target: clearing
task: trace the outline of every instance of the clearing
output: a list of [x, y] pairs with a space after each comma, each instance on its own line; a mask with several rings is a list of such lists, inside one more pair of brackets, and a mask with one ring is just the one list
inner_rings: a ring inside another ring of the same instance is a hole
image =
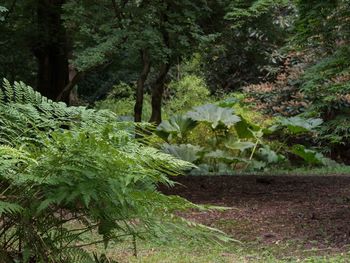
[[[241, 176], [191, 176], [175, 178], [179, 185], [172, 189], [161, 189], [167, 194], [176, 194], [186, 198], [195, 203], [202, 204], [211, 204], [233, 208], [223, 212], [196, 212], [187, 214], [186, 217], [201, 223], [221, 229], [233, 237], [243, 242], [247, 246], [252, 245], [257, 254], [263, 255], [266, 250], [272, 253], [277, 259], [288, 259], [299, 257], [305, 259], [310, 251], [315, 255], [325, 255], [346, 253], [349, 249], [350, 239], [350, 177], [345, 175], [309, 176], [251, 176], [243, 175]], [[259, 260], [253, 256], [252, 260]]]
[[131, 242], [117, 243], [106, 251], [107, 255], [119, 262], [172, 263], [278, 263], [282, 262], [333, 263], [350, 262], [350, 175], [333, 175], [309, 176], [303, 175], [278, 175], [271, 176], [259, 175], [205, 176], [186, 176], [174, 178], [178, 184], [173, 188], [160, 188], [163, 193], [180, 195], [197, 204], [208, 204], [229, 207], [229, 210], [204, 212], [192, 211], [182, 216], [204, 224], [221, 229], [234, 238], [242, 242], [229, 244], [223, 247], [210, 244], [206, 245], [194, 243], [178, 242], [171, 240], [163, 243], [155, 240], [138, 241], [138, 259], [132, 256], [132, 247]]

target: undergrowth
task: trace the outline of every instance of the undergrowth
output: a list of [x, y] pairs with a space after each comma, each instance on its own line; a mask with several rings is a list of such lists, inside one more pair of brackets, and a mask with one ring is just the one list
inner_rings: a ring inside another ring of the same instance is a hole
[[[0, 226], [0, 258], [5, 262], [40, 262], [44, 263], [99, 262], [100, 255], [94, 255], [84, 248], [90, 245], [100, 243], [107, 247], [112, 240], [116, 242], [126, 236], [131, 236], [135, 247], [136, 240], [144, 238], [145, 234], [155, 236], [185, 236], [202, 240], [228, 240], [222, 233], [176, 216], [175, 211], [191, 209], [206, 209], [206, 207], [195, 205], [179, 197], [173, 196], [166, 196], [157, 191], [157, 184], [173, 185], [172, 181], [168, 179], [169, 175], [176, 176], [193, 165], [182, 161], [149, 146], [146, 140], [140, 142], [135, 139], [135, 126], [127, 122], [119, 123], [116, 115], [109, 111], [97, 111], [79, 107], [68, 107], [64, 104], [52, 102], [22, 83], [10, 84], [6, 79], [0, 93]], [[81, 238], [88, 232], [99, 233], [93, 241], [87, 241]], [[69, 223], [74, 221], [76, 228]]]

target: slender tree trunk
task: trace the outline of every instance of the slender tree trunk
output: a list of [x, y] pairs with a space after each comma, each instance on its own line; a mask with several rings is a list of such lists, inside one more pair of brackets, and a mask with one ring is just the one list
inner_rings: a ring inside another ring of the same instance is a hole
[[166, 79], [166, 77], [168, 73], [170, 68], [170, 63], [166, 63], [161, 65], [160, 71], [155, 83], [152, 89], [152, 114], [150, 120], [151, 123], [160, 124], [162, 120], [161, 105], [162, 107], [162, 99], [164, 91], [164, 87]]
[[[59, 94], [56, 98], [57, 101], [64, 101], [68, 103], [70, 105], [72, 105], [72, 99], [71, 101], [72, 96], [71, 96], [74, 88], [75, 86], [78, 82], [83, 76], [84, 75], [82, 72], [78, 72], [74, 67], [70, 65], [69, 68], [69, 81], [68, 83]], [[77, 92], [73, 95], [77, 97]], [[77, 98], [73, 99], [76, 100], [76, 99]]]
[[143, 64], [143, 68], [138, 80], [137, 84], [136, 97], [136, 101], [134, 109], [134, 118], [135, 122], [141, 122], [142, 120], [143, 101], [144, 99], [144, 85], [148, 77], [151, 68], [151, 64], [149, 54], [147, 50], [143, 50], [139, 53], [141, 53], [142, 62]]
[[[167, 75], [170, 69], [170, 64], [171, 58], [169, 57], [167, 62], [161, 64], [159, 74], [152, 88], [152, 112], [151, 117], [149, 122], [158, 125], [162, 122], [162, 110], [161, 112], [162, 104], [162, 100], [164, 91], [164, 87]], [[169, 33], [166, 29], [166, 24], [168, 21], [168, 17], [165, 12], [161, 17], [162, 23], [160, 30], [162, 34], [164, 44], [167, 48], [171, 50], [170, 39]], [[168, 11], [171, 7], [167, 4], [166, 10]]]
[[69, 103], [69, 94], [61, 94], [64, 89], [69, 83], [69, 62], [68, 64], [69, 53], [68, 42], [66, 32], [61, 19], [62, 7], [65, 1], [63, 0], [38, 0], [37, 14], [38, 20], [38, 35], [33, 50], [38, 62], [37, 90], [45, 96], [51, 99], [55, 100], [59, 99], [68, 103]]

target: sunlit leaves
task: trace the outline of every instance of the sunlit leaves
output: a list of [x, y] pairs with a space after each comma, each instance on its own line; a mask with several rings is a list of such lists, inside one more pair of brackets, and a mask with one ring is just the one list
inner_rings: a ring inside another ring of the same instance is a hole
[[187, 117], [182, 115], [175, 115], [177, 116], [173, 116], [168, 120], [164, 120], [157, 128], [157, 134], [161, 137], [167, 140], [172, 138], [169, 138], [170, 135], [173, 138], [179, 137], [180, 139], [184, 139], [188, 134], [189, 132], [195, 128], [198, 123], [190, 118]]
[[187, 116], [192, 119], [199, 122], [203, 122], [207, 124], [214, 129], [218, 128], [218, 127], [222, 126], [230, 128], [231, 127], [236, 123], [240, 121], [240, 117], [234, 114], [233, 109], [223, 108], [213, 104], [208, 104], [202, 106], [196, 107], [191, 111], [187, 113]]
[[8, 9], [2, 6], [0, 6], [0, 22], [4, 21], [5, 19], [4, 15], [3, 14], [9, 11], [8, 10]]
[[229, 142], [225, 143], [225, 147], [232, 150], [238, 150], [242, 152], [248, 149], [250, 149], [254, 147], [255, 145], [255, 143], [248, 141], [227, 141]]

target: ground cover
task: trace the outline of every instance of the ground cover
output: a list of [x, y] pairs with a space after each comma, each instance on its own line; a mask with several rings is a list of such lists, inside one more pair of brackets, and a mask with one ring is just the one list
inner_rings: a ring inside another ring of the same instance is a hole
[[138, 258], [132, 257], [131, 245], [127, 243], [116, 251], [109, 251], [108, 255], [113, 255], [120, 262], [215, 262], [350, 262], [350, 227], [349, 223], [350, 211], [350, 176], [338, 174], [321, 176], [279, 175], [268, 176], [252, 175], [226, 176], [191, 176], [175, 178], [178, 183], [175, 188], [160, 188], [165, 194], [177, 194], [195, 203], [220, 205], [232, 208], [226, 211], [199, 212], [195, 211], [186, 213], [184, 217], [222, 230], [242, 243], [233, 243], [223, 246], [184, 243], [173, 241], [169, 244], [152, 241], [140, 241]]

